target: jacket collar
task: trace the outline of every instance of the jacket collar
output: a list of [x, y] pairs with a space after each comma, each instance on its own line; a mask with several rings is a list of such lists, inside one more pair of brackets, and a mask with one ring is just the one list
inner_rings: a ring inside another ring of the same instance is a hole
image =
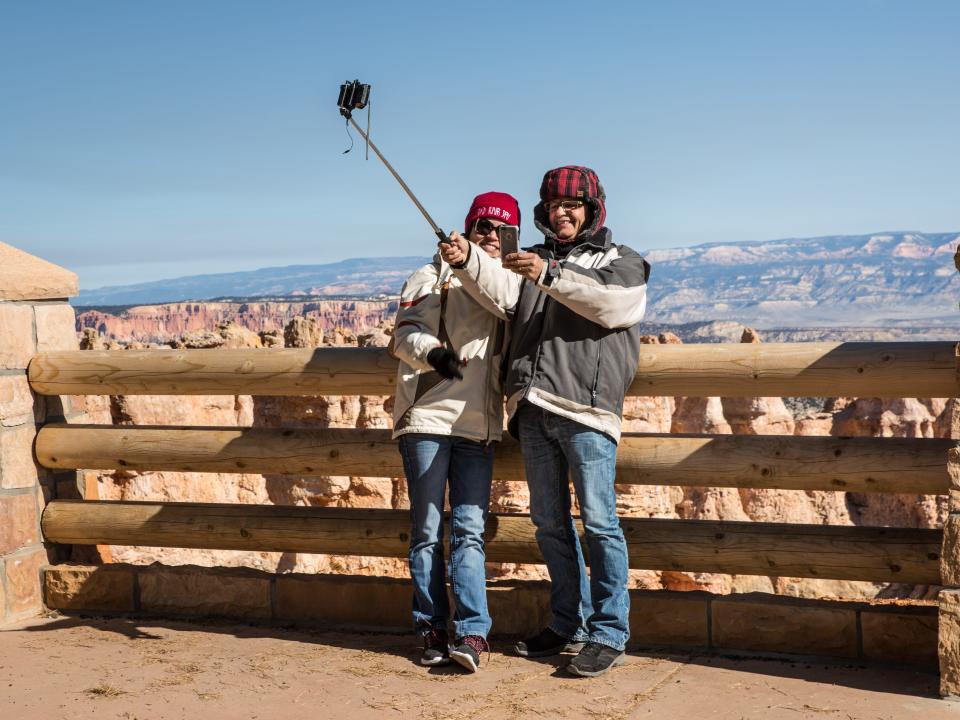
[[592, 248], [601, 251], [607, 251], [612, 245], [612, 232], [609, 228], [601, 227], [597, 232], [591, 235], [583, 235], [577, 238], [571, 243], [558, 243], [554, 237], [547, 237], [543, 246], [559, 257], [564, 257], [573, 254], [579, 254], [588, 248]]

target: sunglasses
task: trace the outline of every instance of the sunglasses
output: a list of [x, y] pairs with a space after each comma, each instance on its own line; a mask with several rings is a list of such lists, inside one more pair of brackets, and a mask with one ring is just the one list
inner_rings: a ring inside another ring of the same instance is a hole
[[476, 222], [475, 229], [478, 234], [483, 235], [488, 235], [498, 230], [498, 226], [494, 225], [489, 219], [481, 218]]

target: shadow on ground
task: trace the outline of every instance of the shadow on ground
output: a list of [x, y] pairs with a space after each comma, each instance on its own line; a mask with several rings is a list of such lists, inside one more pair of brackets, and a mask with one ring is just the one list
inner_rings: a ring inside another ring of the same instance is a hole
[[[195, 631], [225, 635], [239, 639], [279, 639], [327, 648], [371, 652], [408, 661], [419, 671], [439, 676], [457, 676], [465, 672], [457, 665], [423, 669], [419, 664], [420, 647], [415, 636], [362, 629], [323, 628], [309, 629], [259, 625], [238, 625], [235, 621], [207, 620], [203, 621], [142, 617], [92, 617], [80, 615], [63, 615], [19, 627], [18, 632], [51, 633], [76, 628], [88, 628], [134, 640], [163, 640], [162, 631]], [[702, 653], [683, 653], [630, 649], [627, 657], [649, 661], [661, 661], [754, 675], [760, 678], [780, 678], [878, 693], [924, 698], [938, 698], [938, 674], [909, 668], [823, 658], [793, 659]], [[586, 681], [567, 674], [564, 667], [572, 655], [525, 659], [521, 662], [552, 669], [549, 675], [567, 680]], [[494, 653], [485, 657], [511, 656], [514, 638], [494, 636], [491, 642]]]

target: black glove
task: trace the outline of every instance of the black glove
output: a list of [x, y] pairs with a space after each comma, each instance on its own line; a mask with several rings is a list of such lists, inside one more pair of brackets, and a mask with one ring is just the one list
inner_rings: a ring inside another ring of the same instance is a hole
[[447, 379], [458, 379], [462, 380], [463, 376], [460, 369], [461, 363], [457, 355], [451, 349], [444, 347], [437, 347], [429, 351], [426, 358], [428, 363], [443, 377]]

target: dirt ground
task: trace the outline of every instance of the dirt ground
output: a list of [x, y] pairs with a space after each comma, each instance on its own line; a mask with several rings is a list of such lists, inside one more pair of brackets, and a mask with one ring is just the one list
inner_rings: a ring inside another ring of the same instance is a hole
[[123, 720], [190, 719], [217, 720], [311, 718], [587, 718], [591, 720], [639, 718], [775, 718], [839, 720], [924, 718], [960, 718], [960, 705], [936, 700], [936, 675], [853, 665], [631, 653], [627, 664], [598, 679], [569, 678], [562, 668], [568, 657], [532, 661], [509, 655], [509, 642], [498, 643], [474, 676], [452, 668], [424, 669], [417, 664], [418, 649], [412, 637], [402, 635], [290, 631], [277, 628], [135, 619], [56, 618], [37, 619], [0, 631], [0, 716], [3, 720], [118, 719]]

